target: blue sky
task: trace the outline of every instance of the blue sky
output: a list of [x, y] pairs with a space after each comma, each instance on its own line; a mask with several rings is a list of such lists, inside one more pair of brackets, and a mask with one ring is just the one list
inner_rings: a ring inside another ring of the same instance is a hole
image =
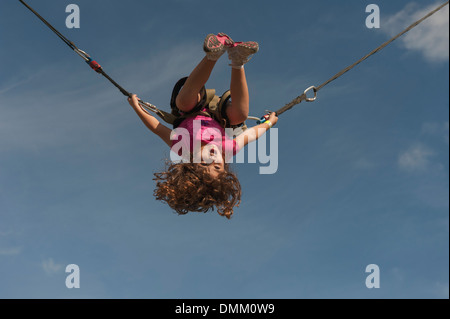
[[[93, 71], [18, 1], [0, 2], [0, 182], [0, 298], [449, 298], [449, 121], [448, 8], [320, 91], [316, 103], [303, 103], [281, 116], [278, 124], [279, 146], [277, 174], [259, 175], [259, 164], [234, 164], [243, 188], [243, 201], [230, 221], [214, 213], [179, 216], [153, 198], [153, 173], [159, 171], [169, 154], [167, 147], [146, 129], [119, 91]], [[318, 85], [442, 2], [428, 1], [277, 1], [146, 1], [28, 0], [29, 4], [82, 49], [91, 54], [120, 85], [161, 108], [168, 108], [173, 83], [191, 71], [203, 57], [202, 44], [207, 33], [227, 32], [234, 39], [259, 41], [260, 50], [246, 67], [251, 99], [251, 115], [260, 116], [267, 109], [278, 109], [311, 85]], [[230, 73], [225, 57], [217, 65], [207, 86], [221, 91], [228, 90]], [[65, 266], [77, 263], [81, 274], [80, 289], [65, 288]], [[366, 265], [376, 264], [380, 267], [381, 288], [369, 290], [365, 285]], [[66, 5], [76, 3], [81, 9], [81, 28], [66, 29]], [[365, 7], [376, 2], [381, 12], [381, 29], [367, 29]]]

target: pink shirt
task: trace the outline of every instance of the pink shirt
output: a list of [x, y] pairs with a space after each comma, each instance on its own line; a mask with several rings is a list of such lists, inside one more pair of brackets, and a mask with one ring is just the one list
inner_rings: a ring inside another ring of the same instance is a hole
[[[236, 141], [226, 134], [225, 130], [217, 121], [210, 117], [202, 115], [196, 115], [198, 116], [185, 118], [175, 130], [175, 136], [172, 137], [172, 150], [177, 143], [182, 143], [188, 149], [192, 152], [194, 151], [194, 139], [197, 143], [206, 144], [215, 144], [225, 155], [225, 160], [235, 155], [239, 150]], [[177, 130], [180, 129], [185, 129], [189, 134], [189, 138], [182, 136], [183, 130]], [[182, 148], [180, 147], [176, 153], [180, 156], [182, 155]], [[186, 143], [189, 143], [189, 149], [186, 144]]]

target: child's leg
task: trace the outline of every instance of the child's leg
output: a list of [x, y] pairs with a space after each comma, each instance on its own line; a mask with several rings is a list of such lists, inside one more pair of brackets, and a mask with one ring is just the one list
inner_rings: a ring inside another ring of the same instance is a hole
[[247, 119], [249, 112], [249, 98], [248, 87], [246, 79], [245, 72], [244, 68], [232, 68], [231, 77], [230, 89], [231, 93], [231, 104], [227, 107], [226, 112], [231, 125], [236, 125], [242, 123]]
[[236, 125], [242, 123], [247, 119], [249, 112], [249, 96], [247, 82], [243, 65], [248, 62], [253, 54], [255, 54], [259, 49], [258, 43], [250, 41], [252, 42], [237, 42], [233, 47], [228, 50], [229, 59], [231, 60], [232, 71], [230, 88], [231, 94], [231, 105], [227, 106], [226, 113], [231, 125]]
[[179, 93], [176, 99], [176, 104], [179, 109], [184, 112], [187, 112], [193, 109], [198, 103], [202, 97], [200, 93], [201, 90], [208, 80], [215, 65], [217, 61], [209, 60], [206, 56], [197, 66], [191, 73]]
[[218, 35], [211, 34], [207, 35], [204, 41], [203, 48], [206, 55], [204, 59], [199, 63], [189, 76], [179, 93], [176, 99], [176, 104], [179, 109], [184, 112], [187, 112], [191, 110], [201, 101], [202, 97], [200, 92], [208, 80], [217, 61], [226, 50], [234, 45], [234, 41], [227, 35], [223, 33], [216, 34]]

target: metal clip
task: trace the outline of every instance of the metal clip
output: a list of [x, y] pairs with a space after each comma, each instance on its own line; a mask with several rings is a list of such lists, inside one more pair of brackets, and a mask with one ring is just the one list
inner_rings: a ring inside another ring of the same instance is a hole
[[[305, 98], [305, 101], [308, 102], [312, 102], [316, 100], [317, 96], [317, 88], [315, 86], [311, 86], [305, 90], [303, 94]], [[314, 97], [310, 98], [307, 97], [307, 92], [311, 91], [309, 90], [313, 90], [314, 94]]]

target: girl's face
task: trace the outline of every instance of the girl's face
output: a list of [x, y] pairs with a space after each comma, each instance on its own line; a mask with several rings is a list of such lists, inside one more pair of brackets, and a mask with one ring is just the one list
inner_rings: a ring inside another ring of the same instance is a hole
[[215, 178], [221, 173], [225, 171], [223, 158], [221, 150], [216, 145], [212, 144], [213, 145], [207, 145], [206, 147], [202, 147], [202, 159], [200, 165], [205, 168], [212, 177]]

